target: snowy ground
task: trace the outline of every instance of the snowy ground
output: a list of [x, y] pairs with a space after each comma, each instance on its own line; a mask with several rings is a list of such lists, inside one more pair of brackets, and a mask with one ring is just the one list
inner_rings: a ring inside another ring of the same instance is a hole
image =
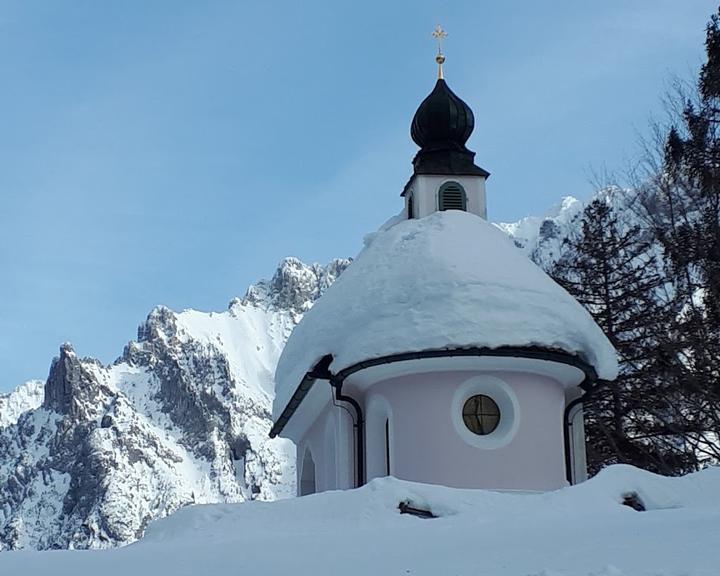
[[[142, 541], [121, 549], [100, 551], [0, 552], [0, 575], [90, 575], [110, 576], [235, 574], [260, 575], [406, 575], [587, 576], [718, 576], [720, 572], [720, 467], [681, 478], [663, 478], [628, 467], [617, 465], [579, 486], [545, 494], [515, 494], [450, 489], [386, 479], [376, 480], [360, 490], [328, 493], [271, 503], [253, 502], [229, 505], [200, 505], [180, 510], [172, 516], [154, 523]], [[418, 507], [431, 509], [438, 519], [423, 519], [397, 513], [397, 503], [408, 500]], [[641, 513], [619, 504], [625, 492], [636, 491], [648, 510]]]

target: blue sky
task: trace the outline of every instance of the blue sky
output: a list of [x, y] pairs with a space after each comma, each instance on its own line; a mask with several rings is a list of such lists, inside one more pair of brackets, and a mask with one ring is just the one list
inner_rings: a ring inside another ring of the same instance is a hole
[[289, 255], [320, 262], [357, 253], [363, 236], [401, 208], [400, 191], [410, 173], [415, 148], [408, 129], [416, 107], [435, 83], [434, 45], [429, 33], [439, 21], [447, 29], [445, 79], [475, 111], [476, 129], [469, 143], [480, 165], [490, 171], [488, 208], [491, 220], [506, 221], [544, 212], [566, 194], [585, 198], [592, 192], [591, 171], [620, 171], [638, 151], [638, 135], [646, 131], [650, 115], [661, 113], [660, 96], [673, 74], [691, 79], [702, 60], [705, 23], [718, 5], [702, 0], [445, 2], [235, 1], [188, 2], [155, 0], [104, 1], [0, 0], [0, 392], [33, 377], [46, 378], [49, 362], [63, 341], [72, 341], [78, 353], [113, 362], [153, 305], [163, 303], [175, 309], [221, 310], [251, 282], [271, 275], [279, 259]]

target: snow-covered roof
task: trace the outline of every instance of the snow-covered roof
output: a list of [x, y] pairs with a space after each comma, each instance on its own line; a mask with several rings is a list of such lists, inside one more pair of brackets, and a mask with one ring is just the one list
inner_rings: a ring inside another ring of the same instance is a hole
[[276, 395], [272, 416], [277, 419], [305, 374], [323, 355], [332, 354], [334, 359], [330, 369], [335, 372], [364, 360], [398, 353], [449, 348], [531, 346], [563, 351], [577, 356], [595, 368], [600, 378], [613, 379], [617, 374], [617, 353], [590, 315], [579, 303], [520, 251], [503, 232], [481, 218], [464, 211], [435, 212], [424, 218], [395, 222], [367, 238], [365, 248], [348, 268], [307, 313], [291, 335], [280, 358], [276, 372]]

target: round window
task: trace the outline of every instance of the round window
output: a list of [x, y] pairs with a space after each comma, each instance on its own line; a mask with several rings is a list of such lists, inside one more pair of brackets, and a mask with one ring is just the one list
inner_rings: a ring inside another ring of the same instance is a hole
[[463, 420], [467, 428], [472, 432], [478, 435], [487, 435], [494, 431], [498, 426], [500, 419], [500, 412], [498, 406], [494, 400], [486, 395], [480, 394], [471, 396], [463, 405], [462, 414]]

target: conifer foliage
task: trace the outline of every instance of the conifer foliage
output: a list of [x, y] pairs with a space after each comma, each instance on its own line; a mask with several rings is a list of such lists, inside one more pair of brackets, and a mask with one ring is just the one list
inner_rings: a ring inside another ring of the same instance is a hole
[[613, 207], [613, 197], [622, 191], [607, 190], [585, 208], [578, 233], [566, 240], [563, 255], [549, 273], [590, 311], [618, 352], [621, 369], [619, 377], [614, 382], [601, 382], [584, 403], [586, 422], [588, 464], [592, 474], [610, 463], [631, 463], [657, 472], [672, 473], [692, 467], [692, 458], [688, 458], [681, 438], [652, 414], [657, 411], [664, 411], [658, 374], [658, 355], [672, 318], [672, 305], [664, 296], [666, 282], [655, 254], [656, 246], [651, 235], [636, 225], [630, 226]]
[[685, 439], [694, 446], [699, 464], [720, 461], [720, 113], [720, 10], [708, 23], [706, 39], [706, 61], [701, 70], [695, 93], [684, 97], [682, 114], [670, 128], [665, 143], [661, 170], [642, 193], [645, 214], [662, 248], [678, 309], [672, 332], [673, 338], [665, 348], [674, 351], [666, 378], [681, 395]]
[[630, 226], [613, 207], [613, 193], [601, 194], [584, 212], [580, 232], [566, 241], [564, 253], [550, 273], [591, 312], [619, 353], [620, 377], [614, 382], [601, 383], [584, 403], [588, 444], [588, 461], [591, 473], [610, 463], [625, 462], [667, 474], [680, 474], [720, 461], [720, 10], [707, 25], [706, 59], [694, 89], [682, 92], [672, 121], [657, 154], [659, 159], [638, 191], [636, 211], [642, 226]]

